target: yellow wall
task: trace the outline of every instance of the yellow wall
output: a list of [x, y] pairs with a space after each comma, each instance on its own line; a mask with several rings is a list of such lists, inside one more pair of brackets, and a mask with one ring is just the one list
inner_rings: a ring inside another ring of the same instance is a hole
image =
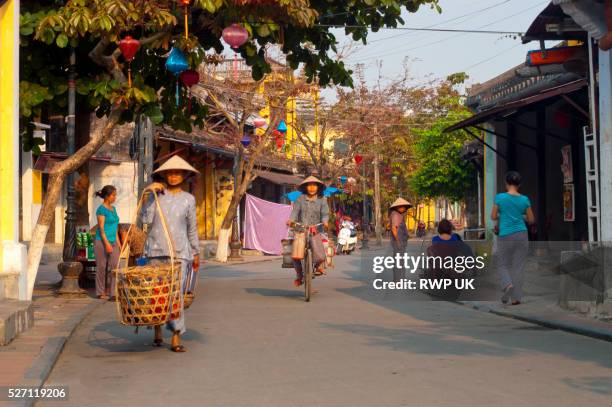
[[[419, 209], [419, 220], [423, 221], [428, 227], [433, 227], [433, 223], [435, 219], [435, 201], [431, 201], [423, 204], [422, 203], [423, 207]], [[412, 231], [416, 229], [417, 222], [415, 221], [414, 216], [416, 214], [417, 208], [411, 208], [409, 211], [409, 215], [407, 219], [408, 230]]]
[[[0, 184], [2, 192], [0, 198], [0, 240], [18, 241], [18, 185], [19, 175], [18, 168], [19, 164], [18, 159], [18, 58], [18, 18], [19, 2], [15, 0], [9, 0], [0, 10], [0, 53], [2, 60], [0, 64]], [[2, 249], [0, 249], [0, 265], [3, 265]]]

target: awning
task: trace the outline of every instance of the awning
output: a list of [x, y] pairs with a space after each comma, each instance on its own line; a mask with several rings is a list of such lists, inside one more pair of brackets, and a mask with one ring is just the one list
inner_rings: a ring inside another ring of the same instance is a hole
[[566, 95], [581, 89], [587, 86], [587, 79], [580, 79], [569, 83], [544, 90], [536, 94], [516, 101], [510, 102], [482, 112], [478, 113], [473, 116], [445, 129], [444, 132], [450, 132], [476, 125], [486, 122], [495, 117], [501, 115], [508, 115], [520, 109], [531, 105], [557, 96]]
[[232, 157], [235, 155], [233, 151], [226, 149], [218, 147], [214, 147], [202, 142], [187, 140], [179, 138], [163, 135], [159, 135], [158, 138], [160, 140], [181, 144], [211, 152], [216, 154], [221, 155], [228, 157]]
[[531, 41], [548, 40], [558, 41], [565, 40], [577, 40], [586, 41], [587, 37], [586, 31], [581, 27], [575, 23], [571, 16], [567, 15], [559, 5], [549, 4], [534, 20], [522, 39], [523, 44]]
[[294, 175], [273, 172], [267, 171], [256, 171], [257, 176], [279, 185], [298, 185], [302, 180], [302, 178]]
[[[54, 165], [64, 160], [68, 157], [67, 153], [55, 152], [43, 151], [38, 157], [34, 165], [33, 169], [41, 172], [46, 173], [50, 172]], [[88, 160], [98, 162], [103, 162], [111, 164], [119, 164], [123, 161], [111, 159], [110, 157], [93, 156]]]

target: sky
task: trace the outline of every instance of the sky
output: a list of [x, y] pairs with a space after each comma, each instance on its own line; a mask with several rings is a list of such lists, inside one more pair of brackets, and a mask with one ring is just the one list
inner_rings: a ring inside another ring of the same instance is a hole
[[[364, 77], [367, 83], [371, 85], [397, 77], [404, 71], [405, 61], [415, 83], [427, 83], [436, 78], [443, 78], [455, 72], [465, 72], [470, 76], [467, 85], [484, 82], [500, 74], [524, 61], [528, 50], [540, 48], [536, 41], [523, 45], [519, 37], [502, 34], [461, 33], [447, 32], [418, 32], [405, 30], [383, 29], [376, 33], [368, 34], [368, 44], [353, 46], [344, 62], [353, 70], [359, 64], [363, 64]], [[403, 27], [418, 28], [456, 29], [525, 32], [533, 20], [548, 4], [550, 0], [440, 0], [441, 14], [426, 5], [421, 7], [417, 13], [409, 13], [404, 10], [403, 16], [405, 23]], [[344, 34], [343, 30], [337, 30], [336, 34], [341, 44], [350, 42]], [[333, 98], [333, 91], [325, 91], [324, 96], [328, 101]]]

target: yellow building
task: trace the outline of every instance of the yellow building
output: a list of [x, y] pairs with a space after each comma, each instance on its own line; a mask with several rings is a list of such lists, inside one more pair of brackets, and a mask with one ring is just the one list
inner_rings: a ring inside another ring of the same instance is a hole
[[[7, 0], [0, 8], [0, 53], [2, 60], [0, 67], [0, 187], [3, 191], [0, 195], [0, 241], [0, 299], [4, 297], [26, 300], [31, 297], [32, 283], [29, 291], [26, 276], [26, 250], [24, 245], [19, 243], [19, 161], [20, 153], [18, 117], [19, 109], [19, 0]], [[30, 279], [33, 283], [34, 275]]]

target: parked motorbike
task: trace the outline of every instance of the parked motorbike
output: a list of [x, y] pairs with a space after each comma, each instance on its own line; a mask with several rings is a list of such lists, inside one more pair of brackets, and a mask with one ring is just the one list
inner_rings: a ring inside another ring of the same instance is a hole
[[343, 221], [341, 227], [338, 237], [336, 248], [336, 253], [341, 254], [349, 254], [354, 251], [357, 245], [357, 231], [353, 222], [349, 221]]

